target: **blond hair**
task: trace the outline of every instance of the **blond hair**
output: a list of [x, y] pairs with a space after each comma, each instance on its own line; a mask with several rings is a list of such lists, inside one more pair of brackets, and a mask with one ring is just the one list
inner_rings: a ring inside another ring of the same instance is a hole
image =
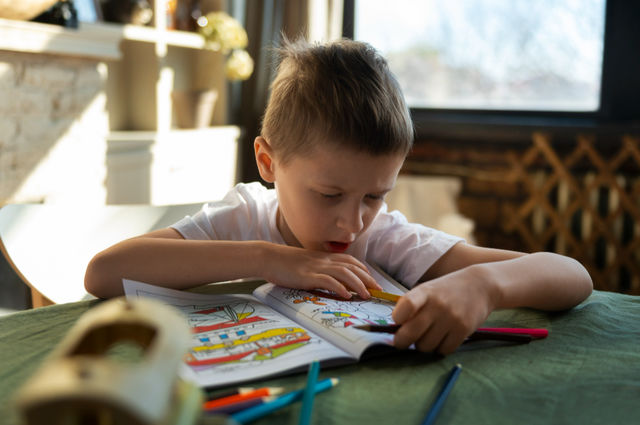
[[302, 39], [292, 42], [285, 39], [281, 47], [277, 50], [280, 60], [276, 76], [271, 85], [271, 93], [263, 120], [262, 135], [269, 143], [277, 157], [286, 162], [294, 155], [303, 155], [310, 152], [317, 143], [331, 143], [376, 155], [385, 154], [408, 154], [413, 142], [414, 132], [410, 115], [399, 86], [386, 61], [374, 48], [367, 43], [349, 40], [312, 45]]

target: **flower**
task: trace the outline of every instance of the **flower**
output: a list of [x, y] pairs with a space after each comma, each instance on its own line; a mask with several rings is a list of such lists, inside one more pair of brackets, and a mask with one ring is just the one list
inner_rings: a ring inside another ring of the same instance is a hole
[[200, 17], [197, 22], [198, 26], [198, 32], [205, 38], [208, 48], [221, 52], [227, 56], [225, 67], [225, 73], [228, 79], [233, 80], [245, 80], [249, 78], [253, 71], [253, 61], [251, 57], [245, 49], [248, 43], [248, 37], [246, 31], [238, 21], [224, 12], [219, 11], [209, 13]]
[[249, 78], [253, 71], [253, 60], [245, 50], [235, 49], [228, 58], [225, 65], [225, 72], [228, 79], [233, 80], [245, 80]]

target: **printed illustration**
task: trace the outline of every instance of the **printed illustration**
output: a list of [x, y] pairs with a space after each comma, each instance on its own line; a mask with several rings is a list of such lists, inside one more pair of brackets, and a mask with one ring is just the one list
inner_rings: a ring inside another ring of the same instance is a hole
[[252, 316], [255, 312], [254, 307], [249, 303], [239, 303], [233, 305], [213, 306], [209, 308], [201, 306], [193, 306], [195, 311], [188, 313], [188, 319], [194, 333], [198, 333], [217, 330], [260, 322], [266, 320], [262, 317], [258, 316]]
[[187, 364], [194, 367], [205, 366], [213, 366], [238, 362], [261, 361], [273, 359], [292, 351], [308, 343], [310, 338], [306, 330], [298, 327], [272, 327], [278, 325], [262, 315], [256, 313], [256, 305], [250, 302], [240, 302], [226, 305], [198, 305], [178, 306], [186, 314], [194, 336], [194, 345], [185, 358]]
[[306, 291], [294, 289], [287, 289], [283, 294], [286, 301], [296, 304], [307, 302], [312, 307], [305, 310], [309, 317], [318, 322], [327, 328], [347, 328], [355, 325], [368, 324], [379, 324], [383, 325], [393, 323], [391, 316], [394, 304], [388, 301], [372, 298], [365, 300], [354, 294], [351, 299], [346, 300], [328, 292], [320, 291]]
[[234, 337], [230, 337], [226, 332], [212, 336], [200, 337], [200, 341], [205, 345], [193, 347], [186, 359], [186, 363], [192, 366], [201, 366], [240, 361], [247, 361], [252, 360], [256, 361], [272, 359], [296, 349], [307, 343], [310, 339], [308, 333], [302, 328], [296, 327], [292, 328], [276, 328], [249, 335], [244, 331], [236, 331]]

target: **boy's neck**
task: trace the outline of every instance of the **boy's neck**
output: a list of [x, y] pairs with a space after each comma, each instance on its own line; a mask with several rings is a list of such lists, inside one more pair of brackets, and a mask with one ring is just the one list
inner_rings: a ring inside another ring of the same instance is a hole
[[301, 245], [295, 236], [291, 231], [284, 218], [279, 208], [277, 209], [276, 216], [276, 224], [277, 228], [286, 244], [289, 246], [298, 247], [302, 247]]

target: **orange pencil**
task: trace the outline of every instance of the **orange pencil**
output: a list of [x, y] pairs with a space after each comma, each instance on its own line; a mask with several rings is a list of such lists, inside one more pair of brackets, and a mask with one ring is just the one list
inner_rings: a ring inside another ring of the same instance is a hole
[[208, 410], [252, 399], [267, 396], [277, 395], [282, 392], [282, 388], [264, 387], [266, 388], [261, 388], [251, 391], [207, 401], [202, 405], [204, 409]]
[[398, 301], [400, 297], [400, 295], [398, 295], [378, 290], [372, 289], [368, 289], [368, 291], [372, 297], [386, 300], [394, 302]]

